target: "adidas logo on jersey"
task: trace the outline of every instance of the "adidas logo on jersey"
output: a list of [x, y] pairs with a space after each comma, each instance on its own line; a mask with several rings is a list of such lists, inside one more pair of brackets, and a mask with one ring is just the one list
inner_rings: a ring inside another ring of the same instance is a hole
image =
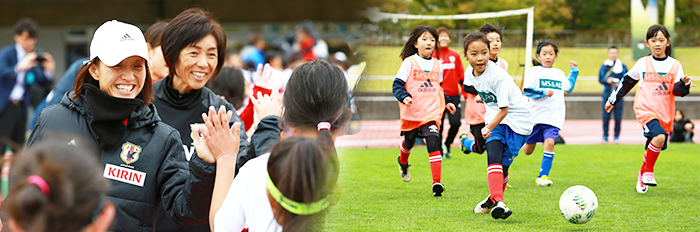
[[120, 40], [120, 42], [129, 41], [135, 41], [127, 34], [125, 34]]
[[663, 83], [662, 81], [661, 85], [660, 85], [655, 89], [654, 90], [652, 94], [655, 95], [669, 95], [670, 93], [669, 89], [664, 81]]
[[418, 92], [436, 92], [437, 90], [437, 88], [433, 86], [432, 82], [429, 80], [428, 80], [422, 84], [418, 90]]

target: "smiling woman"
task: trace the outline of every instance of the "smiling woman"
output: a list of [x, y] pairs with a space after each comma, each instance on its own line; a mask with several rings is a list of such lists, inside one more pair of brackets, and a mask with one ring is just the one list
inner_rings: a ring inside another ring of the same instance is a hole
[[[149, 68], [148, 46], [140, 29], [133, 25], [113, 20], [104, 23], [95, 32], [90, 47], [90, 60], [81, 67], [76, 77], [74, 92], [63, 97], [60, 104], [44, 109], [37, 117], [36, 126], [28, 140], [28, 147], [32, 147], [41, 141], [54, 137], [62, 144], [70, 144], [79, 147], [95, 148], [91, 154], [96, 155], [100, 163], [99, 171], [104, 169], [103, 177], [112, 184], [106, 198], [116, 206], [114, 221], [108, 231], [155, 231], [156, 213], [162, 211], [173, 221], [177, 221], [185, 225], [196, 225], [206, 222], [214, 181], [216, 157], [204, 154], [187, 158], [177, 131], [160, 120], [153, 103], [153, 85]], [[70, 159], [68, 155], [58, 159]]]
[[[208, 112], [209, 107], [224, 108], [231, 113], [230, 123], [243, 122], [235, 113], [234, 105], [225, 100], [220, 98], [204, 85], [210, 80], [216, 77], [223, 66], [225, 58], [226, 36], [223, 29], [208, 12], [198, 8], [194, 8], [183, 11], [178, 15], [165, 27], [161, 41], [161, 46], [164, 58], [169, 70], [169, 75], [154, 84], [155, 92], [155, 98], [154, 103], [162, 120], [179, 131], [183, 145], [184, 152], [187, 159], [198, 155], [193, 146], [190, 125], [195, 124], [203, 125], [202, 113]], [[206, 224], [194, 227], [184, 227], [174, 222], [160, 209], [157, 221], [157, 231], [208, 231], [210, 226]], [[247, 153], [248, 143], [246, 138], [245, 129], [241, 127], [240, 139], [241, 143], [239, 147], [226, 144], [211, 149], [223, 152], [234, 152], [240, 157]]]

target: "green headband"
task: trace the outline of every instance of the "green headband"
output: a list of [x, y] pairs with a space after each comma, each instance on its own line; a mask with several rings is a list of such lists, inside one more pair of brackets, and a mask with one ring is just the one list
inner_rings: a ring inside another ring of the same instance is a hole
[[303, 203], [297, 202], [285, 197], [274, 184], [268, 173], [267, 180], [267, 189], [269, 193], [273, 198], [277, 202], [283, 207], [290, 212], [299, 215], [311, 215], [319, 212], [327, 208], [330, 204], [330, 193], [327, 197], [316, 202], [308, 203]]

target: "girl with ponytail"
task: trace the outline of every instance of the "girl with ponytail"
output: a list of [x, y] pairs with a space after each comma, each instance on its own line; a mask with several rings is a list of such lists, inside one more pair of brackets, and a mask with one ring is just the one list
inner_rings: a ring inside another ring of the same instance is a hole
[[33, 146], [22, 155], [18, 156], [11, 170], [9, 194], [2, 206], [3, 211], [9, 213], [9, 223], [5, 224], [12, 231], [18, 232], [27, 231], [41, 232], [46, 231], [65, 231], [69, 232], [88, 231], [102, 232], [108, 229], [115, 215], [115, 206], [105, 198], [110, 185], [108, 181], [102, 177], [102, 171], [95, 158], [75, 146], [55, 141], [48, 140]]
[[[240, 169], [240, 173], [233, 173], [236, 162], [229, 163], [230, 169], [221, 169], [217, 165], [217, 174], [210, 214], [210, 221], [213, 231], [240, 231], [246, 226], [252, 231], [306, 231], [323, 229], [324, 214], [331, 203], [332, 193], [337, 181], [339, 164], [334, 145], [335, 138], [343, 132], [349, 120], [349, 105], [348, 87], [342, 71], [324, 60], [315, 60], [300, 66], [294, 70], [286, 87], [284, 100], [279, 99], [277, 90], [272, 90], [270, 96], [259, 93], [252, 101], [255, 106], [256, 114], [261, 118], [251, 139], [253, 145], [250, 149], [263, 152], [260, 156], [250, 160]], [[231, 114], [221, 110], [217, 113], [211, 108], [209, 114], [203, 116], [207, 129], [194, 129], [193, 135], [197, 152], [212, 152], [209, 145], [228, 140], [230, 146], [236, 146], [234, 133], [229, 130], [226, 118]], [[269, 79], [271, 73], [266, 64], [264, 72], [260, 65], [257, 70], [262, 79]], [[201, 137], [194, 132], [202, 133]], [[271, 152], [265, 152], [271, 147]], [[227, 172], [220, 170], [232, 170]]]

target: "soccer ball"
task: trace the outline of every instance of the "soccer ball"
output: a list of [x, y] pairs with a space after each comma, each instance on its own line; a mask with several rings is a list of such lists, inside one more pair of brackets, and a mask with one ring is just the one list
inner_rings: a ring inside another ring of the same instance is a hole
[[596, 213], [598, 206], [597, 198], [593, 191], [587, 187], [581, 185], [577, 185], [566, 189], [560, 198], [559, 204], [562, 215], [569, 222], [576, 224], [582, 224], [591, 220]]

